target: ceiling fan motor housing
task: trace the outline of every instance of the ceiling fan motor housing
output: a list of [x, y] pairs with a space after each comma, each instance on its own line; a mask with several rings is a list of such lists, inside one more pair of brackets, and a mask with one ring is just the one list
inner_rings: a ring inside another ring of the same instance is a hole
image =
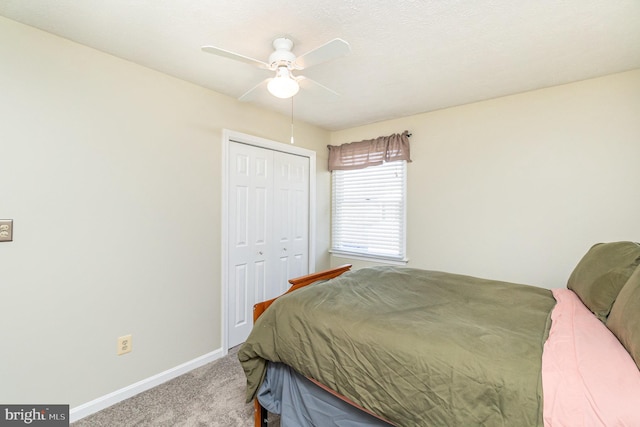
[[273, 46], [275, 50], [269, 57], [269, 63], [272, 69], [276, 69], [279, 65], [280, 66], [286, 65], [289, 69], [294, 61], [295, 61], [296, 57], [291, 51], [293, 46], [293, 42], [289, 39], [285, 38], [278, 38], [273, 41]]

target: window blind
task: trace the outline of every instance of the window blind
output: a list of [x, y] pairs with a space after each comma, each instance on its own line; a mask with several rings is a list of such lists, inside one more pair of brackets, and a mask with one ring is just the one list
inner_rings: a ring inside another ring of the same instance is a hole
[[355, 170], [333, 170], [332, 175], [332, 252], [342, 254], [397, 260], [405, 260], [406, 161], [397, 161]]

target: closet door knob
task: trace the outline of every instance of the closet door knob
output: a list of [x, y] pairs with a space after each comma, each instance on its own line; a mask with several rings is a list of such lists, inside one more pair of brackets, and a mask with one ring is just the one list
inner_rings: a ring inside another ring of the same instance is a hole
[[259, 255], [263, 255], [263, 252], [261, 251], [258, 252]]

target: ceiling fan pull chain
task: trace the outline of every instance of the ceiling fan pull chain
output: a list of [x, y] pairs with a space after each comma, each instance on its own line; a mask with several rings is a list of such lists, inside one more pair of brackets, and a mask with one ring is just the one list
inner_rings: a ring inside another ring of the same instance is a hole
[[293, 144], [294, 144], [294, 132], [293, 113], [293, 99], [294, 97], [292, 95], [291, 100], [291, 136], [290, 143]]

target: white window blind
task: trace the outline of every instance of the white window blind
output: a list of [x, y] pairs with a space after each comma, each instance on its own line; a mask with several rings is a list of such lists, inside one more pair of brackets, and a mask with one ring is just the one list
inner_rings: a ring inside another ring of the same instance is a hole
[[356, 170], [333, 170], [332, 175], [332, 253], [361, 256], [401, 261], [405, 260], [406, 186], [406, 161], [396, 161]]

